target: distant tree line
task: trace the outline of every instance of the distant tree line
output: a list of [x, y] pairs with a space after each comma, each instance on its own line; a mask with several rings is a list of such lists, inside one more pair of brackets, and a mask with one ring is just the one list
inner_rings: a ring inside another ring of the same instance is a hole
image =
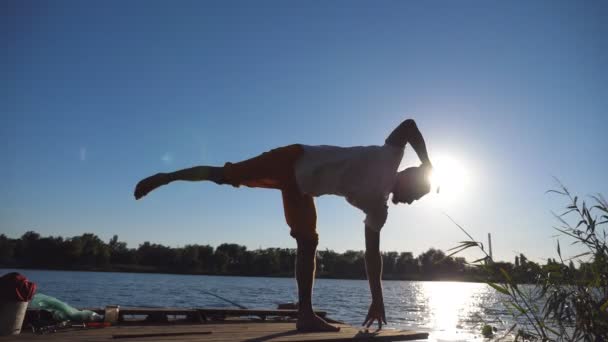
[[[119, 241], [116, 235], [106, 243], [94, 234], [88, 233], [70, 238], [56, 237], [42, 237], [36, 232], [28, 231], [19, 238], [12, 239], [0, 234], [0, 267], [81, 270], [145, 272], [193, 274], [259, 276], [293, 276], [296, 253], [295, 249], [283, 248], [269, 248], [250, 251], [245, 246], [229, 243], [225, 243], [215, 247], [195, 244], [174, 248], [148, 242], [141, 243], [138, 248], [128, 248], [126, 243]], [[407, 280], [432, 280], [485, 281], [497, 275], [499, 267], [505, 269], [519, 282], [533, 282], [540, 271], [556, 261], [548, 259], [547, 265], [540, 265], [527, 259], [523, 254], [517, 256], [514, 263], [502, 262], [495, 262], [496, 275], [489, 275], [478, 268], [470, 265], [461, 257], [450, 257], [440, 250], [432, 248], [416, 257], [410, 252], [382, 252], [384, 279]], [[320, 250], [317, 259], [317, 276], [327, 278], [365, 279], [365, 269], [364, 252], [350, 250], [343, 253], [338, 253], [331, 250]], [[571, 269], [584, 275], [585, 267], [577, 268], [571, 263]]]

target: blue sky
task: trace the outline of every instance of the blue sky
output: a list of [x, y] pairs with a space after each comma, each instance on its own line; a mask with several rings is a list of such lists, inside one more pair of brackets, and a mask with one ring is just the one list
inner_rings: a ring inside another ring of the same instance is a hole
[[[4, 50], [0, 57], [1, 120], [0, 231], [14, 238], [31, 229], [46, 235], [74, 236], [90, 231], [107, 240], [115, 233], [132, 247], [146, 241], [168, 245], [238, 243], [253, 249], [260, 247], [296, 247], [284, 222], [279, 191], [224, 187], [208, 183], [179, 183], [158, 190], [140, 202], [131, 198], [135, 182], [150, 174], [202, 164], [215, 165], [245, 159], [272, 148], [292, 143], [345, 145], [378, 145], [402, 119], [414, 118], [426, 138], [431, 158], [442, 156], [458, 160], [468, 174], [465, 188], [457, 196], [431, 195], [411, 206], [391, 206], [382, 237], [382, 249], [420, 253], [431, 247], [447, 249], [465, 237], [442, 213], [448, 213], [479, 239], [492, 232], [496, 257], [509, 260], [520, 251], [532, 258], [555, 257], [552, 210], [559, 211], [566, 202], [544, 192], [554, 186], [554, 175], [581, 196], [608, 192], [605, 173], [608, 168], [608, 76], [607, 5], [602, 1], [468, 2], [355, 1], [307, 2], [263, 1], [256, 2], [166, 1], [48, 2], [4, 1], [0, 6], [0, 37]], [[340, 198], [327, 196], [316, 199], [321, 249], [364, 249], [363, 214]], [[408, 147], [403, 165], [417, 164], [415, 153]]]

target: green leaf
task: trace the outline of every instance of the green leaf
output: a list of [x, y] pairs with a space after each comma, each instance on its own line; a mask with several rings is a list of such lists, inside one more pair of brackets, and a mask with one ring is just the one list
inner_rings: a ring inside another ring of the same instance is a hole
[[545, 329], [548, 330], [554, 334], [558, 336], [560, 336], [560, 333], [554, 329], [553, 329], [545, 324], [543, 323], [539, 324]]
[[472, 261], [472, 264], [479, 263], [477, 262], [486, 261], [484, 260], [488, 259], [488, 257], [485, 257]]
[[600, 310], [601, 311], [606, 311], [608, 308], [608, 300], [603, 304], [601, 305]]
[[509, 304], [519, 311], [520, 313], [525, 314], [526, 312], [526, 310], [517, 304], [513, 302], [509, 302]]
[[559, 217], [561, 218], [562, 217], [576, 210], [577, 209], [576, 207], [574, 208], [567, 207], [570, 209], [566, 211], [558, 216]]
[[556, 228], [555, 229], [562, 233], [571, 237], [575, 239], [580, 239], [580, 237], [571, 233], [570, 233], [567, 231], [562, 229]]
[[487, 284], [499, 292], [504, 294], [506, 295], [510, 295], [510, 294], [506, 288], [500, 285], [494, 283], [488, 282]]
[[458, 243], [460, 244], [456, 246], [447, 250], [448, 251], [449, 251], [462, 248], [466, 249], [467, 248], [478, 246], [478, 243], [473, 241], [462, 241]]
[[586, 253], [582, 253], [574, 256], [566, 260], [567, 261], [571, 260], [576, 259], [583, 256], [589, 255], [592, 253], [590, 252], [584, 252]]
[[504, 335], [505, 336], [509, 334], [517, 327], [517, 323], [516, 323], [512, 325], [507, 331]]
[[504, 268], [501, 268], [499, 269], [502, 274], [507, 281], [509, 283], [513, 283], [513, 281], [511, 277], [508, 273]]
[[452, 252], [444, 257], [441, 261], [445, 260], [456, 254], [457, 254], [462, 251], [466, 249], [470, 248], [470, 246], [466, 246]]

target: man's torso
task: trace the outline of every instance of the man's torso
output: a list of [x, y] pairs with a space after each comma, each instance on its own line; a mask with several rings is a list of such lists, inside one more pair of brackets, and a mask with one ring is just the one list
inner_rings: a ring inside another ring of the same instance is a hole
[[386, 202], [396, 180], [397, 171], [403, 155], [403, 150], [389, 145], [374, 146], [341, 147], [324, 145], [320, 146], [302, 145], [304, 151], [295, 164], [295, 172], [296, 180], [302, 192], [314, 196], [331, 194], [345, 197], [349, 203], [369, 214], [374, 211], [386, 210]]

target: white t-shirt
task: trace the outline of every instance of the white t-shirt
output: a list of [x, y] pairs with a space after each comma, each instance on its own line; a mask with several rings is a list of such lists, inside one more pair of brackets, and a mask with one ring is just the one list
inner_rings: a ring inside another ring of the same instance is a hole
[[343, 196], [352, 205], [360, 209], [366, 214], [365, 223], [369, 228], [375, 231], [380, 231], [387, 219], [387, 200], [396, 181], [397, 171], [404, 153], [403, 149], [386, 144], [382, 146], [358, 146], [354, 147], [320, 146], [311, 146], [303, 145], [304, 152], [295, 164], [295, 173], [297, 182], [302, 192], [314, 196], [329, 194]]

